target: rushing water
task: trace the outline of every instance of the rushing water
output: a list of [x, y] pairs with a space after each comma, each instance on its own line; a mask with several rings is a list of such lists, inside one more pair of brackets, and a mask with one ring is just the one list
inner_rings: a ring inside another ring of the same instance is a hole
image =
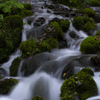
[[[79, 52], [80, 44], [84, 38], [85, 39], [88, 35], [85, 32], [81, 31], [77, 31], [73, 26], [71, 20], [71, 18], [69, 18], [70, 23], [71, 22], [69, 29], [69, 31], [65, 33], [65, 38], [68, 42], [69, 46], [69, 48], [61, 49], [53, 49], [50, 53], [50, 54], [56, 56], [54, 57], [56, 58], [51, 60], [54, 61], [59, 62], [55, 72], [53, 72], [52, 67], [52, 66], [49, 68], [51, 72], [48, 72], [51, 74], [46, 73], [45, 71], [41, 71], [41, 70], [46, 63], [49, 63], [47, 62], [42, 64], [39, 68], [35, 73], [28, 77], [21, 77], [23, 76], [21, 72], [20, 71], [23, 61], [21, 61], [20, 66], [18, 73], [18, 77], [14, 77], [17, 78], [19, 77], [19, 83], [13, 88], [9, 94], [4, 96], [2, 95], [0, 96], [0, 100], [30, 100], [33, 96], [38, 95], [42, 96], [44, 99], [45, 100], [60, 100], [59, 96], [60, 92], [60, 88], [63, 82], [60, 77], [63, 69], [66, 64], [75, 58], [82, 55], [80, 51]], [[31, 0], [30, 2], [35, 8], [33, 17], [35, 21], [37, 18], [41, 17], [45, 18], [46, 21], [45, 24], [48, 24], [49, 21], [56, 17], [56, 18], [63, 19], [68, 19], [67, 17], [61, 17], [63, 16], [53, 14], [53, 12], [51, 9], [51, 13], [47, 13], [47, 9], [46, 8], [42, 9], [41, 7], [43, 7], [45, 3], [45, 2], [50, 3], [52, 3], [48, 1], [48, 0], [44, 2], [43, 0]], [[9, 58], [8, 62], [5, 63], [0, 66], [4, 69], [5, 69], [6, 73], [7, 73], [7, 77], [9, 77], [9, 67], [14, 59], [15, 58], [21, 55], [21, 53], [19, 49], [17, 49]], [[24, 25], [22, 32], [22, 41], [24, 41], [27, 39], [26, 32], [32, 28], [34, 28], [34, 24], [33, 26], [34, 21], [30, 24], [32, 25]], [[93, 77], [97, 84], [99, 91], [98, 89], [99, 96], [100, 94], [100, 87], [99, 82], [100, 78], [99, 75], [100, 73], [95, 73], [95, 76]], [[69, 36], [70, 31], [74, 31], [79, 37], [79, 39], [74, 39]], [[81, 70], [81, 66], [80, 68], [76, 66], [74, 70], [75, 70], [75, 73]], [[96, 97], [94, 97], [86, 100], [100, 100], [95, 98], [100, 98], [100, 96]], [[23, 20], [24, 23], [27, 22], [25, 17]], [[66, 60], [66, 63], [63, 62]], [[93, 99], [94, 98], [96, 99]]]

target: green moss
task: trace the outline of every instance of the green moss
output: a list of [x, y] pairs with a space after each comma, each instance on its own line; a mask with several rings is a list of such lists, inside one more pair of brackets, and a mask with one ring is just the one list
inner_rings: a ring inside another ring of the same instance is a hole
[[45, 100], [40, 96], [36, 96], [31, 99], [32, 100]]
[[100, 35], [100, 28], [96, 33], [96, 35]]
[[26, 10], [21, 11], [26, 15], [24, 16], [32, 16], [33, 14], [31, 11], [27, 10]]
[[90, 0], [89, 5], [94, 6], [100, 6], [100, 2], [99, 2], [96, 0]]
[[91, 9], [89, 8], [85, 8], [83, 11], [83, 13], [88, 15], [90, 17], [94, 17], [96, 13]]
[[13, 79], [9, 78], [11, 79], [6, 79], [2, 81], [0, 81], [0, 94], [8, 94], [10, 92], [14, 85], [15, 85], [19, 82], [15, 79]]
[[92, 76], [94, 76], [94, 72], [89, 68], [84, 68], [79, 72], [83, 72]]
[[14, 59], [10, 67], [10, 76], [17, 76], [19, 66], [21, 59], [22, 58], [18, 57]]
[[26, 3], [23, 4], [25, 9], [30, 10], [32, 9], [30, 4]]
[[18, 15], [13, 15], [6, 17], [2, 22], [2, 27], [7, 30], [12, 29], [13, 29], [13, 30], [18, 28], [22, 30], [23, 26], [23, 22], [22, 17], [21, 17]]
[[47, 42], [49, 44], [51, 49], [54, 48], [58, 48], [59, 46], [58, 45], [58, 41], [57, 40], [53, 38], [50, 38], [46, 40], [46, 44]]
[[74, 27], [78, 30], [82, 30], [83, 28], [84, 22], [82, 17], [81, 16], [77, 16], [75, 17], [74, 17], [72, 22], [73, 22]]
[[96, 52], [100, 51], [100, 37], [96, 36], [88, 36], [87, 38], [83, 40], [80, 46], [80, 51], [83, 53], [89, 54], [98, 53]]
[[69, 20], [61, 20], [59, 23], [60, 26], [64, 33], [65, 32], [69, 29], [69, 27], [70, 23]]
[[[61, 93], [60, 94], [61, 100], [67, 100], [68, 96], [72, 95], [71, 96], [71, 100], [72, 100], [76, 99], [74, 97], [74, 95], [78, 95], [76, 96], [79, 97], [80, 100], [84, 100], [89, 97], [97, 95], [97, 87], [95, 82], [91, 76], [83, 71], [81, 71], [79, 72], [65, 80], [61, 87]], [[89, 95], [86, 95], [86, 93], [89, 93]], [[66, 99], [61, 99], [64, 98]], [[69, 98], [68, 100], [70, 100]]]
[[26, 16], [25, 15], [23, 11], [22, 11], [19, 13], [17, 14], [20, 15], [22, 18]]
[[74, 100], [74, 96], [70, 95], [71, 94], [66, 94], [63, 98], [62, 96], [60, 100]]
[[62, 30], [57, 22], [51, 22], [48, 27], [46, 31], [46, 34], [47, 38], [54, 38], [58, 40], [63, 40], [63, 35], [64, 35]]

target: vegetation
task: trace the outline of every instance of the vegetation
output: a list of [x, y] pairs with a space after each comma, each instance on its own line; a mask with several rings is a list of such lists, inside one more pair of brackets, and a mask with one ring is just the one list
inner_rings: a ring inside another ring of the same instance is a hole
[[100, 28], [96, 33], [96, 35], [100, 35]]
[[96, 0], [90, 0], [89, 4], [92, 6], [100, 6], [100, 2]]
[[10, 76], [17, 76], [19, 65], [20, 65], [21, 57], [18, 57], [14, 59], [10, 67]]
[[18, 83], [19, 82], [15, 79], [13, 79], [9, 78], [11, 79], [6, 79], [2, 81], [0, 81], [0, 94], [8, 94], [10, 92], [14, 85]]
[[31, 99], [32, 100], [45, 100], [40, 96], [36, 96]]
[[88, 36], [87, 38], [83, 40], [80, 46], [80, 51], [83, 53], [89, 54], [98, 53], [96, 52], [100, 51], [100, 45], [99, 47], [100, 43], [100, 37], [96, 36]]
[[24, 3], [24, 8], [27, 10], [31, 10], [32, 8], [30, 4], [28, 3]]
[[[85, 69], [82, 70], [84, 71], [81, 71], [72, 76], [65, 80], [61, 87], [61, 91], [60, 96], [61, 100], [68, 100], [66, 99], [70, 100], [74, 100], [75, 98], [75, 96], [79, 98], [80, 100], [84, 100], [89, 97], [96, 95], [97, 95], [97, 87], [95, 82], [92, 77], [88, 74], [87, 73], [88, 71], [85, 70], [90, 70], [88, 69], [83, 70]], [[86, 73], [84, 72], [86, 71]]]

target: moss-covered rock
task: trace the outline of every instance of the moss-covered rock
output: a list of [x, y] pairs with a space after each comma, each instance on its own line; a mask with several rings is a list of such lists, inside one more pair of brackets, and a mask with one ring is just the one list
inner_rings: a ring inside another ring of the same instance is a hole
[[81, 16], [77, 16], [75, 17], [74, 17], [72, 22], [73, 22], [74, 27], [78, 30], [82, 30], [84, 25], [84, 22], [82, 17]]
[[51, 50], [53, 48], [59, 48], [58, 43], [58, 41], [57, 40], [53, 38], [50, 38], [45, 41], [50, 45]]
[[14, 59], [10, 67], [10, 76], [17, 76], [19, 65], [20, 65], [21, 57], [18, 57]]
[[100, 35], [100, 28], [96, 33], [96, 35]]
[[100, 6], [100, 2], [99, 2], [96, 0], [90, 0], [89, 5], [94, 6]]
[[69, 20], [61, 20], [59, 23], [60, 26], [64, 33], [65, 32], [69, 29], [69, 27], [70, 23]]
[[8, 30], [13, 29], [13, 30], [18, 28], [22, 30], [23, 26], [23, 22], [22, 17], [21, 17], [18, 15], [12, 15], [7, 17], [2, 21], [1, 25], [2, 24], [3, 29], [4, 29]]
[[89, 8], [85, 8], [83, 11], [83, 13], [88, 15], [90, 17], [94, 17], [96, 14], [93, 10]]
[[84, 100], [89, 97], [97, 95], [97, 87], [95, 82], [92, 77], [88, 74], [87, 75], [87, 70], [85, 74], [85, 72], [84, 69], [83, 71], [81, 71], [72, 76], [65, 80], [61, 87], [61, 91], [60, 96], [61, 100], [67, 100], [68, 97], [68, 100], [74, 100], [75, 98], [76, 97], [80, 99], [80, 100]]
[[40, 96], [36, 96], [31, 99], [32, 100], [45, 100]]
[[46, 37], [49, 38], [54, 38], [58, 40], [63, 40], [63, 35], [64, 35], [62, 30], [59, 25], [59, 23], [55, 22], [50, 22], [50, 24], [49, 24], [47, 29], [46, 30]]
[[0, 81], [0, 94], [8, 94], [10, 92], [14, 85], [15, 85], [19, 82], [15, 79], [13, 79], [9, 78], [11, 79], [6, 79], [2, 81]]
[[21, 12], [25, 14], [25, 16], [32, 16], [34, 14], [30, 11], [28, 10], [24, 10]]
[[100, 44], [100, 37], [98, 36], [88, 36], [87, 38], [83, 40], [80, 46], [80, 50], [82, 53], [91, 54], [98, 53], [96, 52], [100, 51], [100, 46], [99, 48]]
[[29, 3], [25, 3], [23, 4], [25, 9], [30, 10], [32, 9], [31, 5]]

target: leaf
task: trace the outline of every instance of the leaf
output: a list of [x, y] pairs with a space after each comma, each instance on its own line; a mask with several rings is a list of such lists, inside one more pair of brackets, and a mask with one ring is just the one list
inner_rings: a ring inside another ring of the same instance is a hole
[[0, 14], [0, 20], [3, 20], [3, 14]]
[[15, 7], [23, 9], [24, 8], [23, 4], [19, 2], [15, 2], [14, 4], [14, 8]]
[[7, 6], [3, 8], [2, 11], [6, 13], [9, 12], [11, 12], [11, 6]]

